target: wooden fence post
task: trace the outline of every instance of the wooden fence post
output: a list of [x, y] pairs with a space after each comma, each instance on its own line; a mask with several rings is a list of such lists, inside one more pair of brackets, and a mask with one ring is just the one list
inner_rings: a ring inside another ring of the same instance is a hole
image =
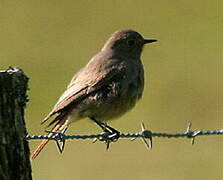
[[10, 68], [5, 71], [0, 71], [0, 180], [32, 180], [31, 171], [31, 167], [29, 158], [30, 154], [27, 140], [23, 139], [27, 134], [24, 118], [24, 110], [27, 100], [27, 95], [26, 95], [28, 79], [22, 70], [14, 68]]

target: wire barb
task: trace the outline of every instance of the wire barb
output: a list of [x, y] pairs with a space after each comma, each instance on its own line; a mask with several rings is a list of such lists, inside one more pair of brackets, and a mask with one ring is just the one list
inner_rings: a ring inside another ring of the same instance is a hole
[[191, 144], [194, 145], [195, 140], [195, 136], [193, 136], [193, 132], [191, 131], [192, 125], [191, 121], [190, 123], [189, 121], [186, 132], [188, 135], [187, 137], [191, 139]]
[[[147, 130], [146, 129], [144, 123], [141, 123], [141, 128], [142, 132], [141, 130], [142, 138], [141, 136], [142, 141], [147, 149], [150, 150], [152, 149], [152, 140], [151, 131]], [[148, 142], [147, 140], [148, 138]]]
[[62, 153], [64, 149], [65, 145], [66, 135], [63, 133], [65, 132], [67, 128], [62, 132], [58, 131], [50, 131], [46, 130], [44, 131], [48, 133], [52, 133], [56, 134], [55, 137], [56, 144], [58, 148], [60, 153]]

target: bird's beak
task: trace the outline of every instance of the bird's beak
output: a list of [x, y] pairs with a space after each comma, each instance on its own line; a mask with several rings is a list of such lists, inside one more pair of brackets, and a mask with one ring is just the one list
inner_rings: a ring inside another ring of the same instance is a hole
[[156, 42], [159, 40], [151, 39], [144, 39], [143, 42], [144, 44]]

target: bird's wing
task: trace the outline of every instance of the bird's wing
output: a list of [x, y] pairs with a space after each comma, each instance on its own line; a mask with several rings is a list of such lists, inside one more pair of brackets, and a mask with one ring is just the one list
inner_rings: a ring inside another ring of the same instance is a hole
[[53, 109], [45, 118], [42, 123], [43, 123], [49, 119], [50, 117], [59, 112], [71, 104], [74, 104], [79, 102], [93, 92], [110, 83], [114, 77], [114, 76], [119, 75], [119, 76], [123, 74], [124, 76], [124, 73], [125, 65], [117, 66], [117, 63], [116, 66], [110, 66], [110, 68], [103, 68], [103, 72], [100, 68], [98, 70], [96, 67], [96, 73], [93, 71], [88, 72], [87, 69], [81, 71], [73, 78], [65, 91], [59, 99], [57, 103], [55, 105]]

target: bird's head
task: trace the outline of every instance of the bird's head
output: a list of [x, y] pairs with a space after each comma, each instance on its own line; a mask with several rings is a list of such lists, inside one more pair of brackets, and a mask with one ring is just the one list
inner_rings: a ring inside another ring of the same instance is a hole
[[104, 46], [103, 45], [102, 51], [106, 51], [112, 50], [115, 54], [119, 54], [127, 57], [138, 58], [140, 57], [142, 50], [145, 44], [146, 44], [158, 41], [154, 39], [145, 39], [137, 32], [133, 30], [121, 30], [114, 32], [111, 36], [107, 41]]

